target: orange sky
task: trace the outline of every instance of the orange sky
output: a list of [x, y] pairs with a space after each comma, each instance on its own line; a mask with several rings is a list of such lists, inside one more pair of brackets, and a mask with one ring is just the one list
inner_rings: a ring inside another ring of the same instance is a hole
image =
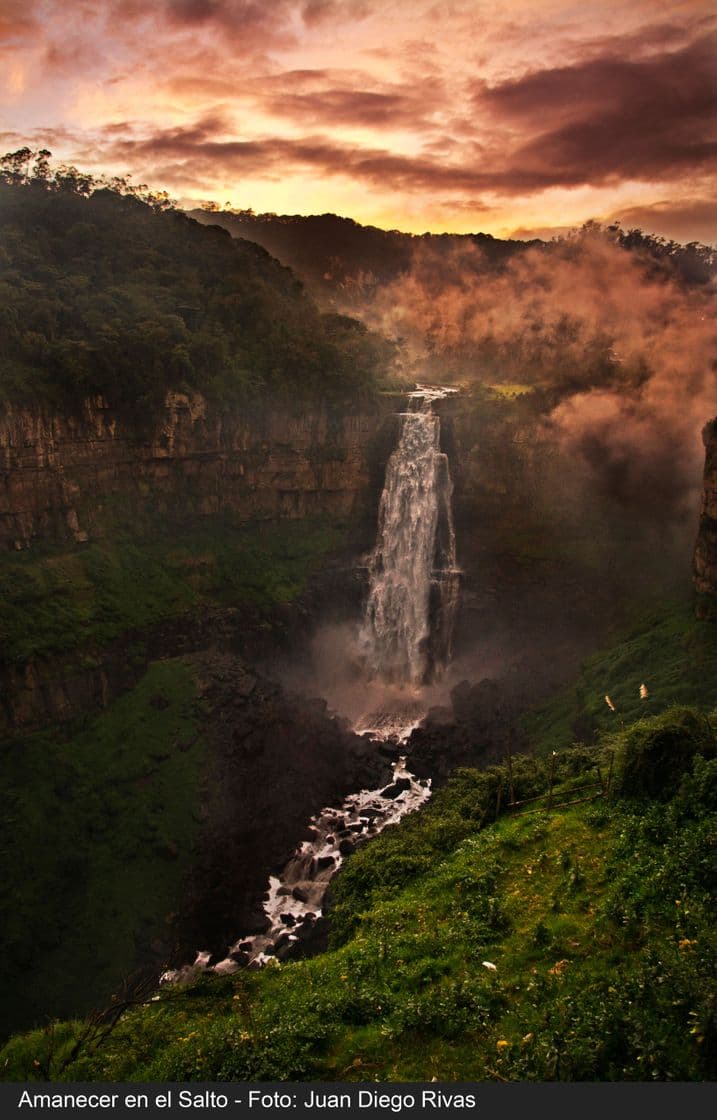
[[0, 144], [4, 152], [27, 144], [88, 170], [126, 173], [187, 203], [203, 200], [280, 213], [341, 213], [366, 223], [399, 229], [548, 235], [592, 217], [614, 219], [680, 240], [717, 241], [717, 10], [711, 0], [414, 0], [0, 0]]

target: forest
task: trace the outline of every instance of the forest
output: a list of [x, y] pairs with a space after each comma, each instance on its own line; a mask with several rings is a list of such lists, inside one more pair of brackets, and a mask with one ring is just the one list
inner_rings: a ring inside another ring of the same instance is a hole
[[189, 388], [226, 402], [247, 400], [265, 393], [304, 398], [320, 392], [339, 398], [373, 389], [390, 376], [391, 345], [349, 316], [320, 312], [297, 278], [254, 243], [236, 241], [217, 227], [205, 230], [173, 207], [165, 197], [129, 188], [125, 180], [98, 181], [73, 169], [50, 171], [46, 153], [26, 150], [3, 157], [0, 178], [0, 297], [2, 309], [2, 398], [18, 403], [45, 402], [76, 408], [87, 396], [107, 394], [114, 404], [139, 416], [162, 400], [168, 388]]

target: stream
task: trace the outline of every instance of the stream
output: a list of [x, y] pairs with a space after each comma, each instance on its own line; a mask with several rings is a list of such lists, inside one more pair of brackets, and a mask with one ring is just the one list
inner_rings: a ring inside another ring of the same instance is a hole
[[[370, 585], [359, 636], [365, 681], [384, 683], [395, 697], [385, 707], [365, 713], [353, 729], [375, 741], [377, 749], [390, 742], [398, 751], [426, 714], [421, 687], [440, 677], [450, 656], [452, 630], [460, 588], [451, 505], [452, 486], [447, 456], [440, 450], [440, 420], [432, 404], [456, 390], [418, 385], [409, 396], [409, 410], [400, 414], [399, 440], [388, 462], [379, 510], [377, 540], [368, 562]], [[394, 764], [392, 781], [381, 789], [363, 790], [348, 796], [340, 806], [324, 808], [308, 822], [309, 838], [299, 843], [278, 875], [270, 877], [263, 904], [267, 925], [263, 932], [237, 938], [221, 961], [212, 964], [210, 952], [198, 952], [194, 963], [163, 973], [162, 983], [183, 983], [204, 971], [227, 975], [243, 967], [258, 968], [292, 954], [298, 942], [308, 940], [322, 917], [326, 890], [345, 858], [361, 845], [423, 804], [431, 796], [431, 780], [420, 781], [406, 769], [406, 759], [401, 755]]]

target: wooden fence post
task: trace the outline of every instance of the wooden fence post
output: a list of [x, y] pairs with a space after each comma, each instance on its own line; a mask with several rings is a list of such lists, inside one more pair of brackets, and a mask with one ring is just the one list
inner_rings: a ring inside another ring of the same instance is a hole
[[610, 796], [612, 782], [613, 770], [614, 752], [611, 752], [610, 757], [609, 770], [607, 779], [606, 790], [606, 796]]
[[552, 808], [553, 785], [554, 779], [555, 762], [556, 752], [553, 750], [551, 757], [551, 762], [549, 784], [548, 809]]
[[508, 773], [509, 779], [510, 803], [512, 808], [515, 804], [515, 801], [513, 779], [512, 756], [509, 739], [506, 744], [507, 748]]

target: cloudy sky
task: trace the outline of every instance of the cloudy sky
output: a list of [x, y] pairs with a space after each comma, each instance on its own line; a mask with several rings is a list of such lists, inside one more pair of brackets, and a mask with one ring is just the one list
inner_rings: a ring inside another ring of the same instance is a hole
[[717, 242], [717, 13], [714, 0], [312, 0], [0, 0], [0, 148], [47, 146], [56, 158], [96, 172], [131, 173], [135, 181], [166, 189], [183, 203], [200, 200], [281, 213], [338, 213], [388, 228], [526, 235], [564, 229], [591, 217], [614, 219], [684, 241]]

